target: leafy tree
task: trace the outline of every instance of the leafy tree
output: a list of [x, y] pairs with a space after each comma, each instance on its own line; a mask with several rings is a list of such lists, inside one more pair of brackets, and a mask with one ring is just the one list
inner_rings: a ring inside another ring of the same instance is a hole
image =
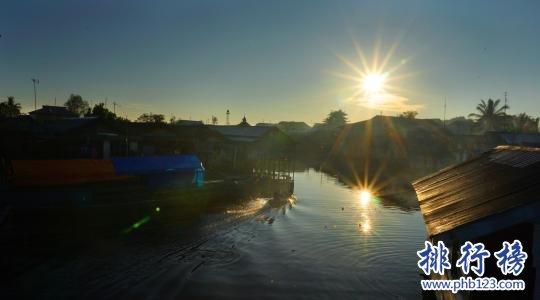
[[12, 118], [20, 115], [21, 106], [20, 103], [15, 103], [15, 100], [13, 96], [9, 96], [7, 101], [1, 102], [0, 105], [0, 118]]
[[512, 120], [513, 130], [517, 132], [538, 132], [538, 130], [539, 118], [534, 118], [530, 116], [525, 113], [520, 114], [512, 117]]
[[399, 116], [399, 117], [411, 119], [415, 119], [418, 114], [418, 112], [416, 111], [406, 111], [402, 113]]
[[488, 131], [492, 131], [501, 130], [505, 128], [508, 121], [508, 117], [505, 112], [505, 109], [509, 109], [508, 105], [499, 106], [501, 100], [499, 99], [495, 100], [490, 99], [489, 98], [487, 102], [483, 100], [477, 105], [476, 109], [479, 113], [473, 113], [469, 114], [469, 117], [472, 117], [482, 129]]
[[100, 103], [95, 105], [94, 106], [91, 110], [89, 108], [86, 116], [97, 117], [104, 119], [108, 119], [113, 120], [117, 119], [117, 118], [116, 114], [115, 114], [108, 109], [106, 108], [104, 103]]
[[345, 125], [348, 121], [347, 119], [347, 115], [342, 109], [335, 111], [331, 111], [323, 122], [326, 127], [337, 127]]
[[89, 105], [87, 101], [84, 101], [80, 95], [72, 94], [70, 96], [64, 105], [66, 106], [68, 110], [80, 116], [88, 112], [89, 108]]
[[138, 122], [147, 123], [164, 123], [165, 117], [163, 114], [159, 114], [145, 113], [138, 117], [136, 121]]
[[216, 116], [212, 116], [211, 123], [212, 121], [212, 125], [217, 125], [218, 123], [218, 118]]

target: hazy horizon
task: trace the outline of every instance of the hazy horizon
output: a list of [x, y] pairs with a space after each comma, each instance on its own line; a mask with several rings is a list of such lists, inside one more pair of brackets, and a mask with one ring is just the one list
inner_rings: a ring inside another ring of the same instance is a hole
[[[472, 113], [480, 99], [504, 99], [504, 92], [508, 92], [510, 115], [525, 112], [535, 117], [540, 115], [539, 99], [540, 91], [540, 18], [536, 17], [540, 3], [532, 1], [456, 1], [436, 4], [430, 1], [393, 2], [389, 1], [161, 1], [157, 3], [142, 1], [96, 1], [91, 3], [20, 1], [4, 4], [0, 13], [0, 102], [13, 95], [22, 105], [24, 113], [34, 109], [34, 96], [31, 78], [39, 78], [38, 105], [63, 104], [72, 92], [93, 104], [107, 100], [111, 109], [113, 101], [118, 103], [117, 114], [134, 119], [142, 113], [158, 113], [177, 118], [208, 121], [214, 114], [224, 125], [226, 109], [231, 110], [231, 124], [238, 123], [245, 114], [250, 123], [288, 121], [304, 121], [310, 125], [319, 122], [332, 110], [344, 109], [352, 122], [368, 119], [377, 114], [394, 115], [406, 109], [419, 110], [419, 118], [443, 118], [443, 102], [447, 101], [447, 119]], [[392, 88], [384, 103], [368, 103], [354, 96], [358, 84], [346, 78], [359, 76], [355, 68], [365, 71], [356, 47], [362, 51], [370, 69], [377, 60], [380, 71], [388, 74]], [[385, 56], [388, 62], [382, 67]]]

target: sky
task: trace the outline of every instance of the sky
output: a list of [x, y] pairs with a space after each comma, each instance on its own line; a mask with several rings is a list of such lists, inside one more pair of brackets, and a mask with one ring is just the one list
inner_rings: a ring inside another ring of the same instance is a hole
[[[508, 93], [509, 114], [525, 112], [538, 117], [540, 112], [540, 1], [332, 1], [306, 0], [238, 1], [234, 0], [152, 1], [2, 1], [0, 8], [0, 101], [13, 95], [26, 112], [34, 110], [34, 94], [31, 78], [39, 78], [37, 89], [38, 107], [45, 104], [63, 104], [72, 93], [79, 94], [91, 104], [106, 101], [111, 111], [115, 102], [117, 114], [133, 119], [143, 113], [159, 113], [179, 119], [208, 120], [215, 114], [220, 124], [225, 123], [225, 112], [229, 108], [231, 123], [237, 123], [245, 115], [250, 123], [292, 120], [319, 123], [332, 110], [342, 109], [348, 113], [350, 121], [360, 121], [378, 114], [391, 115], [410, 109], [417, 110], [420, 118], [443, 118], [446, 100], [446, 119], [472, 113], [480, 99], [504, 99], [504, 92]], [[366, 101], [365, 95], [359, 94], [361, 74], [372, 72], [388, 74], [383, 102]], [[363, 66], [360, 52], [369, 66]]]

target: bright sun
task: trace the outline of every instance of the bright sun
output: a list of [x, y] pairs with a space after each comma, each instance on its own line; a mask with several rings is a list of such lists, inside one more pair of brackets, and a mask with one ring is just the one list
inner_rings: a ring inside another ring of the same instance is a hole
[[362, 81], [362, 89], [365, 93], [372, 94], [376, 94], [381, 93], [384, 89], [385, 84], [387, 76], [385, 74], [371, 73], [372, 74], [367, 74], [363, 76]]
[[[353, 60], [336, 53], [337, 58], [352, 72], [346, 73], [339, 71], [330, 71], [330, 73], [336, 76], [352, 82], [352, 85], [344, 87], [343, 95], [350, 94], [350, 96], [346, 96], [342, 101], [353, 103], [373, 111], [366, 113], [370, 114], [375, 111], [381, 115], [385, 112], [401, 112], [411, 110], [418, 110], [422, 106], [417, 104], [410, 104], [409, 100], [405, 93], [411, 92], [403, 88], [406, 82], [400, 82], [404, 79], [414, 75], [416, 73], [403, 73], [398, 71], [407, 64], [410, 58], [404, 58], [398, 59], [393, 56], [396, 50], [399, 46], [397, 42], [389, 45], [387, 54], [380, 51], [380, 38], [373, 43], [374, 47], [372, 53], [373, 58], [370, 60], [365, 54], [359, 43], [354, 40], [354, 47], [358, 57]], [[392, 65], [393, 61], [398, 64]]]
[[366, 206], [371, 201], [372, 197], [372, 195], [370, 191], [364, 189], [360, 191], [359, 196], [360, 203], [362, 206]]

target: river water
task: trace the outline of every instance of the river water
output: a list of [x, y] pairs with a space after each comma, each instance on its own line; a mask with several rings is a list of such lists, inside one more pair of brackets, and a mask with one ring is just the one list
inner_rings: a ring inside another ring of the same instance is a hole
[[278, 202], [268, 199], [254, 199], [207, 214], [194, 224], [188, 226], [175, 224], [157, 229], [148, 224], [124, 237], [97, 239], [83, 248], [54, 250], [57, 255], [38, 255], [32, 258], [26, 257], [9, 258], [17, 268], [17, 261], [25, 260], [25, 269], [8, 280], [9, 286], [2, 286], [5, 295], [46, 298], [189, 299], [323, 299], [421, 298], [416, 252], [423, 247], [426, 234], [422, 217], [417, 209], [395, 202], [389, 202], [356, 189], [345, 186], [333, 177], [312, 170], [295, 174], [295, 196]]

